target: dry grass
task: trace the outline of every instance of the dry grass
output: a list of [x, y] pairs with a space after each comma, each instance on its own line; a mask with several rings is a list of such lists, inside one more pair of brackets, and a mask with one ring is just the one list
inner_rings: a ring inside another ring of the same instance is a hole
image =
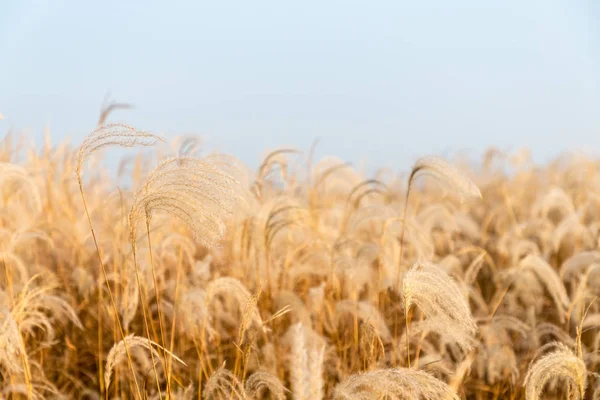
[[[543, 167], [535, 167], [520, 153], [517, 158], [490, 150], [478, 169], [432, 157], [421, 158], [405, 176], [382, 170], [369, 178], [334, 157], [316, 161], [291, 148], [272, 151], [254, 172], [230, 155], [213, 154], [199, 158], [200, 142], [190, 137], [168, 147], [158, 137], [124, 125], [101, 125], [75, 150], [66, 144], [35, 150], [7, 136], [0, 146], [0, 399], [40, 398], [127, 399], [527, 399], [600, 399], [600, 303], [595, 300], [600, 292], [600, 160], [563, 157]], [[110, 152], [110, 146], [149, 146], [154, 149], [120, 164], [121, 188], [100, 165], [101, 149]]]

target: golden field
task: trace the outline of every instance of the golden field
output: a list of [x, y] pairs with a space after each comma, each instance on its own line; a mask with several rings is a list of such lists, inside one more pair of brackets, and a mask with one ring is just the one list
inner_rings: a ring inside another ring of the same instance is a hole
[[[600, 399], [600, 301], [600, 159], [567, 155], [543, 166], [534, 166], [525, 153], [507, 154], [490, 149], [473, 168], [460, 161], [424, 156], [402, 175], [385, 169], [368, 176], [333, 156], [317, 160], [310, 150], [279, 149], [268, 153], [255, 171], [228, 154], [201, 154], [198, 140], [185, 138], [166, 144], [157, 136], [123, 125], [101, 125], [77, 146], [45, 144], [40, 151], [8, 135], [0, 147], [0, 399], [298, 399]], [[116, 161], [109, 155], [119, 147], [134, 147], [139, 155]], [[126, 183], [120, 186], [105, 166], [108, 159]]]

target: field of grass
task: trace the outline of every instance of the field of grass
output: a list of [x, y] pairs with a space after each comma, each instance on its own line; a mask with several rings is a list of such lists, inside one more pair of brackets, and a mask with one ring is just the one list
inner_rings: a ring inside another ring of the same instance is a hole
[[[403, 175], [386, 169], [367, 177], [337, 158], [314, 159], [313, 152], [282, 149], [268, 153], [258, 170], [250, 170], [231, 155], [198, 152], [198, 142], [190, 138], [167, 144], [156, 136], [122, 125], [101, 125], [74, 149], [65, 144], [34, 149], [9, 136], [0, 145], [0, 399], [300, 399], [600, 399], [600, 302], [595, 301], [600, 292], [600, 160], [565, 156], [543, 166], [534, 166], [526, 155], [489, 150], [474, 168], [463, 162], [425, 156]], [[100, 161], [118, 147], [134, 147], [139, 156], [122, 160], [118, 172], [127, 183], [119, 186]]]

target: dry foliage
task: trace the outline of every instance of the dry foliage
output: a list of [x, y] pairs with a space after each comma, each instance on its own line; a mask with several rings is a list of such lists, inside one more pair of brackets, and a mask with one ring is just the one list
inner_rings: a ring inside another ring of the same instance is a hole
[[[369, 178], [335, 157], [316, 161], [288, 148], [270, 152], [255, 172], [230, 155], [210, 154], [201, 158], [202, 142], [190, 137], [165, 146], [159, 137], [125, 125], [99, 125], [76, 150], [64, 144], [53, 147], [49, 142], [39, 152], [8, 137], [0, 145], [0, 399], [118, 399], [531, 399], [599, 399], [600, 321], [600, 206], [600, 160], [563, 157], [543, 167], [534, 167], [522, 153], [515, 157], [490, 150], [478, 169], [432, 157], [421, 158], [405, 177], [384, 169]], [[111, 147], [152, 146], [151, 150], [121, 163], [118, 181], [101, 167], [99, 150]], [[103, 124], [111, 110], [122, 106], [114, 104], [99, 119]]]

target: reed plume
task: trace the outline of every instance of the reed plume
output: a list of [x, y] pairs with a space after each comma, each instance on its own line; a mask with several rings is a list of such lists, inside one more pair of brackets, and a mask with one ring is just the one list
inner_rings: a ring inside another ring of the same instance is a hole
[[291, 364], [291, 379], [294, 398], [300, 400], [307, 400], [311, 399], [318, 400], [323, 400], [323, 377], [324, 347], [317, 348], [308, 344], [307, 332], [301, 323], [294, 325]]
[[573, 353], [570, 348], [559, 342], [553, 342], [541, 347], [538, 353], [549, 349], [553, 349], [541, 357], [534, 363], [530, 367], [525, 378], [524, 385], [526, 388], [526, 395], [528, 400], [536, 400], [540, 399], [546, 385], [557, 380], [565, 381], [570, 393], [569, 399], [583, 399], [587, 386], [587, 370], [584, 361]]
[[[99, 126], [99, 127], [86, 137], [78, 149], [76, 157], [76, 173], [78, 181], [80, 193], [88, 223], [93, 239], [104, 279], [106, 284], [121, 338], [125, 341], [125, 334], [121, 323], [118, 314], [117, 306], [108, 280], [108, 276], [104, 265], [101, 250], [100, 250], [84, 194], [82, 176], [82, 168], [86, 160], [94, 153], [103, 148], [108, 146], [131, 147], [139, 145], [142, 146], [151, 146], [162, 140], [160, 137], [146, 132], [139, 131], [130, 126], [117, 124]], [[128, 360], [131, 371], [134, 372], [133, 364], [127, 346], [126, 342], [124, 342]], [[141, 392], [134, 375], [134, 383], [139, 397], [141, 397]], [[101, 371], [102, 358], [100, 357], [99, 379], [102, 383], [102, 369]], [[101, 387], [101, 391], [105, 389]]]
[[424, 400], [461, 399], [451, 389], [448, 385], [429, 374], [420, 370], [405, 368], [397, 368], [393, 369], [382, 369], [350, 376], [344, 381], [336, 386], [334, 398], [341, 400], [373, 400], [387, 398]]
[[162, 211], [169, 213], [183, 221], [190, 229], [195, 239], [207, 246], [217, 246], [225, 231], [226, 227], [225, 220], [232, 212], [239, 198], [240, 192], [240, 187], [237, 181], [212, 165], [198, 159], [187, 157], [176, 157], [162, 161], [150, 175], [144, 186], [137, 194], [129, 214], [130, 233], [133, 244], [137, 239], [137, 225], [144, 218], [150, 218], [153, 212]]
[[[429, 157], [419, 160], [405, 178], [388, 167], [371, 173], [334, 157], [294, 157], [285, 149], [270, 153], [256, 170], [228, 154], [208, 153], [202, 140], [186, 136], [146, 154], [126, 158], [115, 180], [98, 157], [103, 148], [159, 144], [161, 138], [123, 125], [101, 125], [75, 150], [66, 143], [53, 144], [48, 135], [41, 151], [14, 134], [0, 141], [0, 398], [173, 399], [297, 398], [302, 399], [595, 398], [599, 386], [600, 304], [593, 299], [600, 296], [600, 163], [591, 156], [563, 157], [536, 167], [526, 156], [495, 152], [481, 169]], [[419, 183], [428, 175], [454, 196], [442, 199], [439, 190]]]
[[[138, 347], [147, 349], [148, 351], [152, 353], [158, 358], [159, 354], [155, 347], [161, 349], [160, 345], [152, 341], [131, 334], [127, 336], [122, 340], [114, 345], [110, 350], [107, 357], [104, 377], [105, 381], [105, 387], [108, 389], [110, 385], [114, 368], [126, 358], [127, 348], [130, 351]], [[178, 357], [169, 352], [174, 359], [184, 365], [186, 364]]]

